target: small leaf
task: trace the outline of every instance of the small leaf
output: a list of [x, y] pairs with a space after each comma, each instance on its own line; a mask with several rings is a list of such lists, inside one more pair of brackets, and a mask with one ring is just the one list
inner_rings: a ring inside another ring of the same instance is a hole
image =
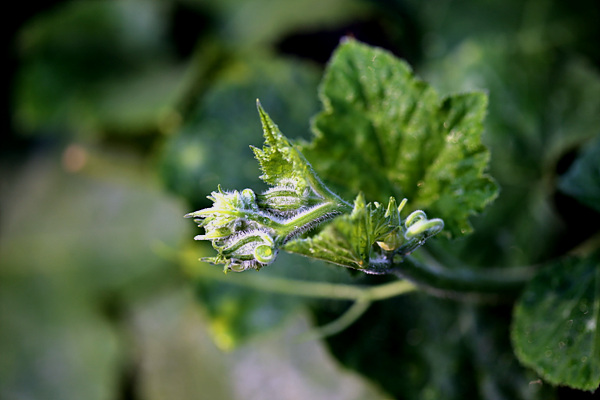
[[373, 252], [373, 247], [377, 241], [393, 230], [393, 226], [388, 223], [389, 219], [385, 217], [386, 209], [380, 205], [366, 204], [363, 194], [359, 194], [356, 199], [352, 213], [343, 215], [335, 219], [322, 230], [318, 235], [308, 238], [291, 241], [284, 246], [284, 250], [352, 268], [363, 269], [378, 263], [385, 262], [385, 259], [373, 259], [377, 256]]
[[257, 100], [257, 105], [263, 129], [265, 144], [262, 149], [252, 146], [257, 160], [258, 160], [262, 171], [261, 179], [268, 184], [274, 186], [280, 185], [293, 187], [302, 192], [306, 187], [306, 172], [310, 173], [314, 175], [312, 168], [301, 153], [290, 142], [281, 132], [278, 127], [264, 110]]
[[263, 172], [260, 178], [266, 183], [272, 186], [268, 191], [259, 196], [258, 202], [260, 206], [284, 212], [294, 211], [299, 212], [302, 207], [332, 202], [349, 210], [350, 206], [336, 194], [323, 184], [301, 151], [286, 138], [257, 101], [257, 105], [263, 129], [265, 144], [262, 149], [251, 146]]
[[423, 244], [430, 237], [440, 232], [445, 224], [439, 219], [428, 220], [424, 212], [420, 210], [414, 212], [405, 219], [404, 224], [400, 224], [399, 214], [406, 201], [401, 202], [400, 207], [396, 208], [396, 200], [392, 197], [387, 208], [378, 203], [365, 203], [364, 196], [361, 192], [356, 198], [352, 212], [337, 217], [318, 234], [314, 236], [289, 242], [282, 248], [286, 251], [322, 260], [346, 267], [358, 269], [368, 273], [384, 273], [392, 264], [392, 258], [397, 255], [402, 256], [409, 254]]
[[600, 324], [600, 253], [585, 259], [565, 259], [545, 268], [529, 285], [523, 294], [515, 309], [512, 333], [512, 339], [516, 354], [523, 364], [531, 367], [548, 381], [554, 384], [566, 385], [583, 390], [592, 390], [600, 386], [600, 333], [598, 325]]
[[484, 174], [489, 158], [489, 152], [480, 141], [487, 104], [487, 96], [481, 93], [467, 93], [442, 99], [428, 84], [414, 77], [408, 65], [388, 52], [361, 44], [353, 40], [346, 40], [337, 50], [331, 60], [320, 89], [320, 94], [324, 109], [314, 120], [315, 140], [303, 151], [322, 177], [345, 195], [362, 191], [366, 197], [381, 201], [392, 195], [398, 198], [407, 197], [415, 208], [421, 208], [444, 220], [447, 224], [449, 235], [458, 236], [472, 231], [467, 216], [480, 211], [496, 196], [497, 188], [492, 179]]
[[561, 179], [559, 185], [560, 189], [587, 205], [600, 212], [600, 141], [598, 138], [594, 144], [587, 148]]

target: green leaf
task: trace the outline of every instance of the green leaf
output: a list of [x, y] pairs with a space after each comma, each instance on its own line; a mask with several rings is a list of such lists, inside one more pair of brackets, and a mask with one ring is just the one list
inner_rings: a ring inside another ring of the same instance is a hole
[[442, 220], [436, 219], [428, 220], [424, 212], [419, 210], [408, 216], [401, 226], [399, 214], [406, 201], [401, 202], [400, 208], [396, 206], [396, 200], [391, 197], [387, 208], [378, 203], [366, 203], [362, 193], [356, 197], [352, 212], [337, 217], [320, 232], [310, 237], [294, 240], [285, 244], [282, 248], [286, 251], [329, 262], [339, 265], [362, 270], [371, 273], [384, 273], [392, 264], [392, 258], [397, 255], [402, 256], [410, 253], [420, 246], [431, 236], [440, 232], [444, 225]]
[[534, 369], [545, 379], [554, 384], [567, 385], [578, 389], [591, 390], [597, 388], [600, 384], [600, 253], [584, 259], [572, 258], [559, 261], [545, 268], [530, 284], [523, 294], [515, 309], [512, 331], [512, 339], [515, 351], [522, 363]]
[[[600, 133], [600, 77], [594, 67], [580, 58], [556, 52], [556, 48], [545, 40], [530, 48], [513, 32], [500, 35], [471, 37], [454, 47], [448, 55], [429, 63], [425, 77], [443, 92], [487, 89], [489, 93], [489, 110], [485, 126], [485, 141], [492, 153], [490, 172], [502, 188], [499, 196], [481, 217], [477, 218], [476, 233], [460, 243], [453, 241], [450, 251], [461, 250], [461, 259], [472, 264], [487, 265], [518, 265], [539, 263], [555, 252], [561, 235], [570, 233], [563, 230], [565, 226], [552, 199], [554, 188], [547, 178], [555, 173], [559, 160]], [[548, 37], [556, 32], [553, 22], [535, 26], [541, 29], [540, 37]]]
[[[173, 46], [166, 40], [172, 6], [166, 3], [76, 2], [60, 4], [47, 13], [40, 13], [23, 27], [19, 33], [17, 45], [23, 63], [15, 79], [15, 121], [23, 132], [37, 134], [61, 134], [79, 137], [97, 137], [111, 130], [123, 134], [142, 134], [158, 128], [180, 97], [182, 87], [190, 83], [185, 64], [172, 58]], [[135, 24], [131, 22], [134, 15], [138, 17]]]
[[252, 146], [252, 148], [259, 163], [262, 171], [261, 179], [266, 183], [273, 186], [291, 186], [301, 193], [308, 185], [307, 178], [307, 174], [311, 175], [315, 180], [316, 177], [312, 168], [308, 162], [298, 150], [281, 132], [278, 127], [257, 101], [257, 105], [263, 129], [265, 144], [262, 149]]
[[318, 234], [314, 236], [289, 242], [283, 247], [284, 250], [348, 267], [359, 269], [364, 269], [379, 263], [385, 262], [385, 259], [379, 259], [373, 251], [376, 241], [392, 231], [393, 229], [385, 215], [385, 208], [379, 205], [365, 204], [364, 196], [360, 193], [355, 201], [352, 213], [343, 215], [335, 219]]
[[600, 140], [596, 140], [594, 144], [587, 148], [575, 162], [561, 179], [559, 183], [560, 189], [587, 205], [600, 212]]
[[181, 277], [172, 263], [157, 255], [156, 251], [162, 246], [174, 248], [186, 232], [185, 221], [180, 217], [185, 207], [177, 200], [162, 193], [141, 158], [129, 153], [115, 153], [102, 149], [73, 145], [62, 154], [64, 166], [68, 166], [69, 151], [73, 149], [83, 155], [85, 161], [79, 170], [69, 173], [56, 161], [62, 158], [58, 152], [42, 152], [22, 165], [3, 166], [0, 175], [10, 183], [11, 190], [0, 193], [4, 213], [0, 225], [0, 310], [0, 398], [18, 398], [76, 400], [81, 399], [100, 400], [118, 397], [122, 365], [132, 362], [123, 339], [130, 334], [128, 325], [129, 307], [133, 301], [152, 297]]
[[384, 50], [370, 47], [352, 40], [346, 40], [337, 50], [331, 60], [321, 86], [320, 93], [324, 109], [314, 120], [315, 139], [303, 151], [322, 177], [340, 190], [345, 195], [362, 191], [367, 198], [381, 201], [391, 196], [408, 198], [414, 209], [422, 209], [445, 220], [450, 236], [459, 236], [472, 231], [467, 217], [480, 211], [496, 196], [497, 188], [493, 180], [484, 173], [490, 154], [480, 141], [488, 98], [483, 93], [467, 93], [441, 99], [434, 89], [414, 76], [408, 65]]
[[300, 214], [301, 207], [331, 202], [338, 205], [338, 212], [345, 207], [349, 210], [350, 206], [324, 185], [300, 150], [285, 137], [257, 101], [258, 108], [264, 133], [265, 144], [262, 149], [251, 146], [263, 172], [260, 178], [272, 187], [259, 197], [259, 204], [269, 207], [273, 207], [281, 211], [296, 211]]

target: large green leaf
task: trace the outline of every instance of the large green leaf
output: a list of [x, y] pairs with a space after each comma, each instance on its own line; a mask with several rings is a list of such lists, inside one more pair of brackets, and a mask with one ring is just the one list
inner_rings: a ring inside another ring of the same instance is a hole
[[423, 209], [446, 222], [448, 233], [455, 237], [470, 232], [469, 215], [480, 211], [496, 196], [497, 188], [492, 179], [484, 173], [490, 155], [480, 141], [487, 102], [486, 96], [481, 93], [462, 94], [441, 99], [434, 89], [413, 75], [408, 65], [387, 52], [349, 39], [340, 45], [331, 60], [322, 84], [320, 93], [324, 109], [314, 120], [315, 137], [313, 142], [305, 147], [305, 154], [321, 176], [348, 197], [362, 191], [368, 199], [383, 201], [391, 195], [400, 198], [407, 197], [412, 209]]
[[567, 385], [578, 389], [591, 390], [597, 388], [600, 384], [600, 254], [596, 254], [588, 258], [582, 259], [573, 258], [559, 261], [545, 268], [530, 284], [523, 294], [515, 309], [512, 337], [516, 353], [524, 364], [533, 368], [545, 379], [554, 384]]
[[567, 172], [561, 179], [559, 185], [563, 191], [579, 200], [583, 203], [599, 211], [600, 211], [600, 140], [596, 140], [595, 143], [588, 147], [575, 162]]
[[[489, 93], [489, 113], [486, 119], [485, 141], [492, 153], [490, 172], [498, 182], [502, 189], [497, 199], [476, 222], [476, 233], [460, 243], [452, 242], [452, 250], [463, 249], [461, 256], [473, 263], [484, 265], [520, 265], [534, 263], [547, 259], [548, 253], [563, 251], [556, 243], [562, 233], [572, 238], [571, 232], [567, 232], [556, 207], [552, 202], [554, 180], [548, 178], [561, 168], [566, 155], [600, 133], [600, 79], [596, 70], [582, 59], [572, 56], [566, 57], [544, 41], [531, 48], [510, 34], [469, 38], [445, 57], [429, 64], [425, 76], [443, 91], [488, 89]], [[547, 25], [548, 33], [555, 32]]]

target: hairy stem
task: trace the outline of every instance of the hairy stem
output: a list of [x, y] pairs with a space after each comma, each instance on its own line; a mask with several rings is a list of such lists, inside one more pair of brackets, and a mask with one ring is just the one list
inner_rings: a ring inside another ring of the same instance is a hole
[[286, 221], [285, 224], [279, 224], [279, 226], [275, 228], [279, 241], [278, 246], [282, 245], [283, 243], [299, 233], [305, 231], [307, 227], [315, 226], [315, 221], [321, 223], [334, 217], [346, 211], [346, 210], [337, 203], [333, 201], [328, 201], [307, 210]]

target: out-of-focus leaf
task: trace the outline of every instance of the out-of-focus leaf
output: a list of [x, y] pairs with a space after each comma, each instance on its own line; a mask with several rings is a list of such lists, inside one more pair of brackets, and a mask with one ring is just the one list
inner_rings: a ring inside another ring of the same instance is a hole
[[193, 294], [181, 287], [161, 291], [154, 296], [136, 301], [129, 310], [128, 327], [138, 350], [133, 355], [133, 363], [139, 366], [136, 375], [135, 393], [145, 400], [157, 400], [168, 399], [191, 400], [200, 397], [210, 399], [232, 400], [236, 398], [233, 393], [232, 384], [236, 380], [229, 376], [227, 357], [214, 343], [209, 333], [209, 328], [200, 309], [194, 301]]
[[18, 46], [23, 66], [18, 72], [15, 97], [16, 119], [21, 129], [28, 133], [45, 133], [75, 135], [80, 137], [97, 135], [102, 130], [112, 129], [122, 133], [136, 132], [157, 126], [164, 114], [179, 96], [180, 85], [185, 77], [184, 66], [174, 62], [165, 34], [167, 27], [168, 4], [157, 2], [95, 2], [68, 2], [31, 20], [20, 32]]
[[131, 313], [132, 331], [140, 350], [136, 355], [136, 363], [141, 366], [137, 379], [136, 391], [146, 400], [173, 399], [184, 400], [202, 398], [225, 400], [295, 400], [300, 399], [323, 400], [377, 400], [390, 399], [381, 390], [359, 375], [342, 368], [319, 341], [298, 340], [311, 326], [305, 314], [297, 310], [289, 313], [286, 322], [279, 328], [263, 334], [229, 352], [222, 352], [212, 343], [209, 333], [210, 327], [189, 293], [178, 292], [164, 292], [153, 298], [136, 304]]
[[[52, 271], [52, 265], [46, 264], [50, 271], [31, 274], [26, 271], [9, 273], [5, 270], [0, 271], [0, 351], [0, 376], [0, 398], [7, 399], [77, 400], [81, 399], [100, 400], [115, 397], [118, 389], [119, 370], [121, 365], [119, 334], [106, 318], [97, 312], [89, 295], [78, 283]], [[2, 266], [21, 267], [13, 264], [14, 260], [2, 254]], [[22, 252], [35, 253], [35, 249], [21, 248]]]
[[587, 205], [600, 212], [600, 140], [597, 140], [583, 151], [581, 155], [570, 168], [565, 175], [562, 176], [559, 185], [560, 189]]
[[315, 140], [303, 150], [320, 175], [347, 195], [363, 191], [368, 199], [383, 201], [391, 195], [400, 198], [407, 197], [412, 210], [421, 209], [445, 221], [448, 233], [457, 236], [471, 232], [468, 216], [480, 211], [496, 196], [497, 187], [490, 177], [484, 174], [490, 154], [480, 142], [482, 123], [486, 108], [486, 96], [479, 93], [457, 95], [441, 100], [436, 92], [424, 82], [415, 78], [407, 65], [383, 50], [369, 47], [352, 40], [346, 40], [332, 57], [321, 87], [321, 94], [324, 110], [314, 120]]
[[333, 0], [325, 2], [318, 0], [308, 0], [289, 2], [282, 2], [270, 0], [249, 0], [241, 2], [237, 0], [194, 0], [198, 3], [210, 9], [217, 19], [217, 34], [228, 43], [246, 48], [252, 46], [269, 44], [296, 30], [305, 30], [316, 29], [349, 20], [354, 17], [364, 15], [369, 8], [362, 2], [353, 0]]
[[[158, 187], [149, 183], [141, 164], [126, 156], [118, 157], [105, 152], [78, 147], [77, 152], [83, 161], [77, 173], [69, 173], [62, 168], [57, 155], [34, 158], [13, 176], [10, 191], [3, 191], [0, 200], [3, 205], [0, 227], [0, 354], [0, 398], [67, 399], [104, 399], [117, 397], [124, 353], [121, 332], [110, 318], [117, 318], [123, 311], [125, 301], [151, 292], [177, 276], [177, 270], [154, 253], [154, 247], [159, 241], [174, 247], [186, 230], [182, 219], [183, 207], [160, 192]], [[62, 156], [67, 166], [72, 156], [71, 147]]]
[[373, 385], [369, 380], [342, 367], [330, 354], [320, 341], [303, 341], [298, 339], [311, 328], [310, 320], [298, 313], [291, 318], [282, 331], [273, 332], [265, 336], [252, 347], [242, 347], [232, 354], [232, 375], [240, 380], [234, 386], [239, 399], [250, 400], [270, 399], [275, 400], [315, 399], [332, 400], [361, 400], [366, 399], [381, 400], [394, 398], [386, 394], [377, 385]]
[[557, 2], [553, 0], [538, 0], [534, 4], [520, 1], [488, 0], [484, 2], [465, 1], [449, 3], [445, 0], [437, 0], [429, 1], [425, 4], [419, 0], [404, 0], [403, 3], [418, 22], [419, 26], [427, 35], [422, 44], [422, 50], [429, 59], [441, 58], [470, 38], [479, 38], [504, 36], [514, 43], [518, 42], [532, 49], [540, 46], [564, 50], [569, 53], [585, 54], [595, 60], [600, 54], [598, 47], [594, 44], [600, 31], [596, 22], [600, 17], [600, 8], [596, 7], [595, 0], [582, 0], [575, 2]]
[[[394, 397], [409, 400], [460, 399], [545, 400], [554, 398], [551, 386], [528, 384], [537, 378], [534, 374], [520, 366], [510, 347], [508, 336], [508, 321], [510, 317], [510, 306], [481, 307], [428, 297], [422, 294], [414, 294], [373, 304], [361, 319], [344, 331], [328, 340], [333, 353], [345, 365], [362, 373], [386, 390]], [[318, 317], [320, 322], [331, 319], [331, 315], [321, 312]]]
[[4, 269], [13, 272], [37, 274], [38, 273], [75, 274], [83, 279], [82, 284], [93, 290], [118, 290], [133, 286], [141, 290], [145, 278], [162, 274], [166, 267], [165, 262], [153, 250], [158, 243], [174, 246], [185, 231], [184, 206], [164, 195], [149, 174], [144, 174], [145, 164], [134, 157], [79, 147], [87, 162], [78, 174], [70, 174], [60, 168], [59, 161], [42, 158], [33, 161], [23, 170], [11, 192], [6, 194], [5, 217], [1, 227], [0, 253], [3, 259], [10, 260]]
[[[280, 326], [301, 306], [303, 300], [290, 296], [270, 293], [259, 289], [206, 279], [201, 276], [196, 280], [196, 288], [197, 298], [204, 306], [210, 319], [210, 331], [213, 339], [220, 349], [230, 350], [239, 346], [253, 338], [259, 337]], [[242, 275], [228, 274], [229, 280], [243, 279]], [[214, 265], [205, 264], [197, 268], [208, 268], [215, 269]], [[218, 267], [218, 274], [223, 274]]]
[[199, 208], [207, 204], [206, 195], [220, 185], [224, 190], [250, 188], [256, 190], [265, 186], [259, 179], [260, 172], [249, 145], [260, 145], [263, 141], [261, 125], [255, 109], [256, 98], [260, 98], [261, 103], [286, 131], [286, 136], [292, 138], [308, 134], [308, 121], [318, 108], [315, 95], [319, 77], [318, 71], [306, 64], [274, 59], [252, 59], [247, 61], [232, 63], [215, 84], [198, 101], [193, 111], [178, 133], [167, 142], [162, 155], [162, 171], [169, 188], [186, 198]]
[[554, 384], [565, 385], [584, 390], [595, 390], [600, 384], [600, 254], [596, 254], [583, 259], [572, 258], [556, 262], [552, 265], [548, 265], [528, 286], [516, 306], [512, 331], [512, 337], [516, 354], [524, 364], [533, 368], [545, 379]]

